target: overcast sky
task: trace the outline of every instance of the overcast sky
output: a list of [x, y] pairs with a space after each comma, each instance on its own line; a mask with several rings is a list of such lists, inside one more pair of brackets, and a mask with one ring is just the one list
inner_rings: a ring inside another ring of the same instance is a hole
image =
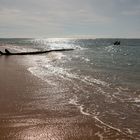
[[115, 37], [136, 38], [140, 38], [140, 0], [0, 0], [0, 37], [34, 37], [38, 38], [43, 37], [74, 37], [78, 36], [84, 37], [82, 36], [103, 37]]

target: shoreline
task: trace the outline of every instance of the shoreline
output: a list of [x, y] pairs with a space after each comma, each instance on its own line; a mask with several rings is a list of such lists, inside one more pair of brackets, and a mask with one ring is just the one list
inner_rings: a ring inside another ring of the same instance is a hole
[[[128, 140], [132, 138], [130, 138], [105, 126], [100, 127], [99, 123], [94, 118], [81, 114], [80, 110], [74, 105], [67, 103], [57, 103], [56, 96], [49, 93], [47, 89], [52, 88], [45, 82], [31, 74], [22, 63], [24, 58], [15, 56], [10, 56], [6, 57], [1, 55], [0, 60], [0, 90], [1, 88], [0, 97], [0, 139], [19, 140], [17, 139], [25, 140], [30, 139], [34, 140], [39, 139], [43, 140], [47, 139], [76, 140], [89, 140], [93, 139], [97, 140], [101, 140], [105, 137], [107, 137], [110, 132], [110, 140], [115, 138]], [[21, 62], [21, 64], [18, 63]]]

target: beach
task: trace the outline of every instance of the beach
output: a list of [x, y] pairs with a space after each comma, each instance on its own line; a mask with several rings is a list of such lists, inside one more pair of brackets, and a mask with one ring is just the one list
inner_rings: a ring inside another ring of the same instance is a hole
[[[39, 140], [37, 139], [46, 140], [139, 140], [139, 99], [140, 95], [139, 84], [139, 40], [121, 40], [122, 45], [118, 46], [113, 46], [109, 43], [113, 40], [107, 39], [106, 40], [100, 39], [91, 40], [83, 39], [63, 39], [59, 40], [51, 39], [46, 39], [42, 40], [38, 39], [0, 39], [0, 51], [4, 52], [5, 48], [12, 52], [22, 52], [41, 51], [57, 49], [67, 49], [71, 48], [75, 50], [63, 52], [53, 52], [45, 54], [31, 55], [19, 56], [21, 55], [9, 56], [0, 55], [0, 139], [9, 140]], [[136, 44], [135, 47], [131, 45]]]
[[[116, 139], [121, 140], [125, 140], [134, 139], [129, 136], [110, 126], [108, 126], [100, 121], [95, 117], [91, 117], [88, 113], [84, 113], [82, 106], [73, 100], [69, 101], [69, 103], [64, 101], [62, 103], [62, 96], [67, 96], [66, 92], [58, 91], [54, 93], [49, 91], [55, 90], [55, 85], [51, 86], [46, 82], [33, 75], [27, 70], [27, 66], [23, 65], [23, 62], [26, 62], [26, 57], [20, 56], [0, 56], [0, 139], [3, 140], [39, 140], [37, 139], [44, 140], [100, 140], [107, 139], [112, 140]], [[36, 57], [35, 55], [31, 57]]]
[[140, 140], [140, 29], [139, 25], [140, 21], [140, 0], [112, 0], [108, 1], [98, 0], [0, 0], [0, 140]]

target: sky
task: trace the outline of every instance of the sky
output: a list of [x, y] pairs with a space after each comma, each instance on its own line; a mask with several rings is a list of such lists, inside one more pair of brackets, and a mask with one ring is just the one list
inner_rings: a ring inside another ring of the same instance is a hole
[[140, 0], [0, 0], [0, 38], [9, 37], [13, 37], [11, 38], [17, 37], [22, 38], [26, 37], [43, 38], [48, 37], [46, 38], [53, 37], [85, 37], [102, 38], [100, 37], [107, 38], [113, 38], [117, 37], [122, 38], [140, 38]]

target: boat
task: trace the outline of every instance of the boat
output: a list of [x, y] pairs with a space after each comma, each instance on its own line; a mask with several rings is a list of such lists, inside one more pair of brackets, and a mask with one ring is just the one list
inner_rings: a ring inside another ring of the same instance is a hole
[[120, 41], [116, 41], [112, 44], [115, 45], [120, 45]]

